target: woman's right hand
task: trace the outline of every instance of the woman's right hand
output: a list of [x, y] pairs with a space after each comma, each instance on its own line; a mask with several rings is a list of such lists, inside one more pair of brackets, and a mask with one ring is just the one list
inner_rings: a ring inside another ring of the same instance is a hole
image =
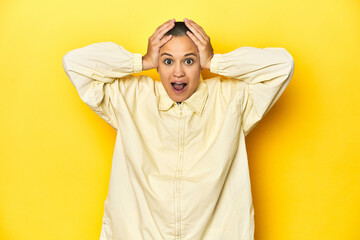
[[165, 37], [163, 37], [166, 32], [167, 32], [175, 26], [175, 19], [171, 19], [166, 22], [158, 27], [155, 31], [152, 36], [149, 37], [148, 42], [148, 47], [147, 52], [142, 58], [142, 60], [143, 70], [147, 70], [155, 68], [159, 67], [158, 66], [158, 60], [159, 56], [160, 48], [172, 38], [172, 34]]

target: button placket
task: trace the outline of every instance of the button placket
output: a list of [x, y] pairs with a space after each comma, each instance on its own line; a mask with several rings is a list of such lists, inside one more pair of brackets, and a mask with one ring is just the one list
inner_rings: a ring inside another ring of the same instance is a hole
[[184, 116], [184, 112], [182, 104], [178, 104], [177, 107], [179, 111], [179, 125], [178, 146], [178, 156], [177, 167], [175, 175], [175, 229], [175, 235], [176, 239], [181, 239], [181, 208], [180, 191], [181, 175], [182, 171], [183, 159], [184, 137], [185, 126], [184, 123], [185, 119]]

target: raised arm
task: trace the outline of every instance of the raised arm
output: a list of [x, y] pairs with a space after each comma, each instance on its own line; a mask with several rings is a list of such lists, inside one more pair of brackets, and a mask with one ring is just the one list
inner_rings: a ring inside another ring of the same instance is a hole
[[[63, 66], [67, 75], [77, 90], [81, 99], [96, 113], [110, 124], [113, 128], [118, 129], [118, 123], [117, 119], [118, 109], [118, 101], [126, 101], [122, 95], [125, 91], [129, 101], [133, 101], [136, 96], [136, 89], [140, 89], [139, 85], [141, 81], [136, 77], [129, 74], [136, 73], [157, 67], [158, 61], [159, 50], [161, 46], [171, 39], [172, 36], [163, 37], [164, 34], [174, 26], [174, 18], [159, 26], [149, 40], [147, 53], [143, 58], [141, 54], [130, 53], [121, 46], [112, 42], [104, 42], [96, 43], [68, 52], [63, 58]], [[150, 78], [147, 78], [148, 81], [143, 81], [140, 86], [149, 87]]]
[[[118, 129], [117, 123], [116, 110], [114, 103], [118, 97], [119, 92], [124, 85], [126, 80], [131, 81], [135, 77], [128, 74], [142, 72], [142, 58], [141, 54], [134, 54], [129, 52], [119, 45], [112, 42], [99, 42], [68, 52], [63, 58], [63, 67], [68, 77], [77, 90], [80, 97], [93, 111], [110, 124], [113, 128]], [[125, 80], [121, 83], [114, 80]]]
[[185, 19], [185, 22], [194, 34], [188, 33], [189, 37], [193, 40], [198, 47], [204, 68], [209, 68], [211, 72], [239, 80], [237, 85], [239, 88], [237, 92], [241, 95], [243, 128], [246, 135], [270, 109], [280, 96], [288, 84], [293, 74], [294, 68], [294, 62], [292, 56], [283, 48], [265, 48], [263, 49], [251, 47], [241, 47], [229, 53], [223, 54], [212, 54], [212, 49], [210, 40], [202, 28], [193, 21]]
[[212, 59], [210, 69], [213, 72], [225, 76], [235, 78], [239, 80], [239, 91], [242, 95], [243, 128], [245, 135], [258, 123], [274, 104], [280, 96], [288, 84], [293, 74], [294, 68], [294, 62], [292, 56], [283, 48], [265, 48], [263, 49], [251, 47], [241, 47], [229, 53], [223, 54], [215, 54]]

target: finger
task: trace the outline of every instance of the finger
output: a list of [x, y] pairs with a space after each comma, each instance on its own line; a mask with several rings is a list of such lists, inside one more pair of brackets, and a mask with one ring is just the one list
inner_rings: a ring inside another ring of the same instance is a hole
[[204, 39], [208, 39], [209, 38], [208, 36], [201, 26], [194, 22], [193, 20], [189, 19], [190, 23], [196, 28], [203, 37]]
[[[164, 31], [164, 29], [168, 29], [167, 31], [171, 29], [174, 25], [175, 20], [174, 19], [170, 19], [172, 20], [169, 20], [157, 28], [153, 35], [154, 38], [157, 38], [158, 37], [160, 33]], [[160, 39], [162, 37], [161, 35]]]
[[172, 21], [172, 19], [169, 20], [165, 22], [159, 26], [158, 26], [154, 32], [155, 33], [156, 33], [164, 26]]
[[193, 35], [203, 44], [206, 44], [205, 40], [198, 30], [193, 26], [189, 24], [189, 25], [186, 26], [190, 29], [190, 30]]
[[159, 47], [161, 47], [165, 44], [172, 39], [173, 36], [172, 35], [168, 35], [168, 36], [163, 37], [160, 41]]
[[187, 34], [190, 38], [195, 44], [198, 48], [198, 51], [199, 49], [203, 44], [201, 42], [192, 32], [188, 31], [186, 32]]
[[175, 23], [173, 22], [171, 23], [169, 24], [171, 25], [166, 26], [166, 27], [159, 31], [156, 37], [156, 39], [161, 40], [168, 31], [172, 29], [175, 25]]
[[169, 23], [171, 24], [163, 27], [165, 28], [160, 29], [159, 32], [155, 33], [157, 34], [153, 36], [153, 41], [157, 43], [163, 38], [166, 32], [167, 32], [175, 26], [175, 24], [173, 23]]
[[186, 26], [190, 29], [192, 33], [202, 44], [206, 44], [206, 41], [199, 31], [192, 25], [190, 21], [185, 22], [187, 23]]
[[190, 27], [191, 26], [194, 29], [196, 29], [199, 35], [200, 34], [202, 37], [202, 38], [206, 39], [207, 36], [204, 30], [197, 24], [193, 21], [189, 19], [186, 19], [186, 21]]

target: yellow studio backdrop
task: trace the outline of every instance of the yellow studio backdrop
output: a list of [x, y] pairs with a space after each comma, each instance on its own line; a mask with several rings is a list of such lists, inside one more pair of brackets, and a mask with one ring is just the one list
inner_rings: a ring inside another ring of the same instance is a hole
[[[178, 20], [188, 17], [201, 25], [211, 38], [215, 53], [225, 53], [242, 46], [265, 47], [285, 47], [295, 59], [294, 76], [288, 87], [270, 112], [247, 137], [247, 144], [255, 212], [255, 239], [260, 240], [360, 240], [360, 152], [359, 148], [360, 98], [360, 1], [353, 0], [306, 1], [302, 0], [204, 1], [185, 0], [181, 1], [129, 1], [107, 0], [100, 1], [78, 0], [49, 1], [41, 0], [1, 0], [0, 5], [0, 65], [1, 69], [0, 110], [0, 240], [99, 240], [105, 198], [107, 193], [116, 132], [83, 102], [63, 70], [62, 56], [69, 51], [96, 42], [111, 41], [121, 45], [131, 52], [146, 54], [147, 39], [160, 24], [173, 17]], [[142, 72], [158, 79], [156, 71]], [[204, 77], [211, 76], [206, 71]]]

